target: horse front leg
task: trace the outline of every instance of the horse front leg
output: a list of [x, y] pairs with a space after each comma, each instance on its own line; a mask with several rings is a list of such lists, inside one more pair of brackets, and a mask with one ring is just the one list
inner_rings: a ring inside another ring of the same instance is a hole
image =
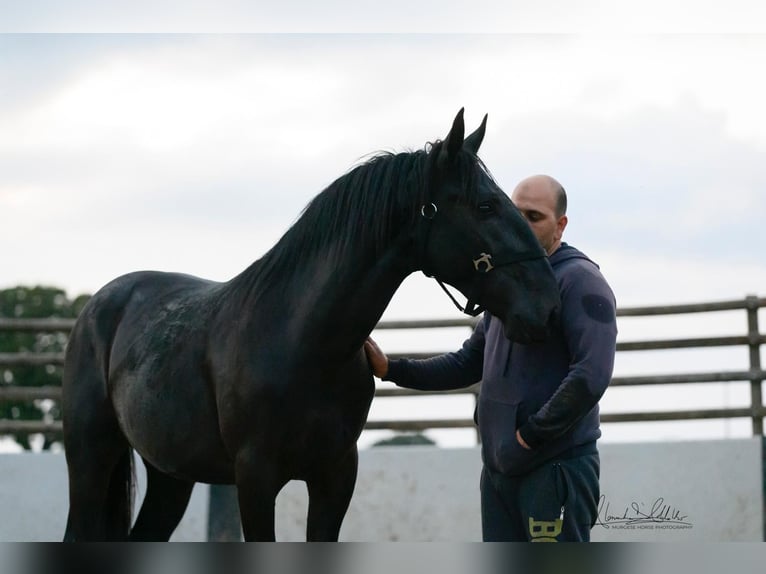
[[307, 541], [337, 541], [342, 523], [350, 503], [356, 482], [358, 466], [358, 451], [355, 445], [340, 462], [336, 461], [324, 465], [319, 469], [306, 481], [309, 498], [309, 506], [307, 524]]
[[265, 457], [249, 454], [238, 456], [235, 472], [242, 528], [245, 541], [275, 541], [275, 501], [277, 495], [286, 482], [278, 476], [277, 464]]

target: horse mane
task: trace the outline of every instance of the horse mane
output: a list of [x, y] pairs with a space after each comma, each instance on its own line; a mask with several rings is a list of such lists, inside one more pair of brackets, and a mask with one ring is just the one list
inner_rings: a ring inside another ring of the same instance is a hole
[[298, 259], [332, 244], [332, 249], [340, 256], [348, 246], [360, 247], [360, 240], [365, 251], [369, 249], [376, 256], [386, 246], [396, 228], [414, 221], [421, 195], [418, 191], [427, 187], [428, 155], [424, 150], [400, 153], [380, 152], [337, 179], [310, 201], [296, 222], [265, 258], [270, 262], [291, 266]]
[[[319, 253], [330, 253], [337, 261], [351, 249], [371, 257], [379, 257], [402, 228], [414, 226], [420, 215], [420, 205], [430, 200], [431, 174], [443, 141], [437, 140], [420, 150], [395, 153], [379, 152], [338, 178], [310, 201], [290, 228], [268, 252], [243, 272], [251, 286], [264, 283], [277, 272], [281, 274], [300, 267], [301, 262]], [[462, 153], [458, 156], [465, 169], [460, 170], [470, 179], [465, 183], [472, 188], [476, 172], [470, 168], [470, 163], [488, 175], [485, 165], [471, 153]]]

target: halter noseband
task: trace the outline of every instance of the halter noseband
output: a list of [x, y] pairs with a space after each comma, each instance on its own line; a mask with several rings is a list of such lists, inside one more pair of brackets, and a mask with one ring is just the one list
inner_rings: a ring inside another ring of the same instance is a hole
[[[428, 277], [433, 277], [458, 309], [462, 312], [473, 317], [477, 316], [485, 310], [482, 306], [475, 302], [475, 293], [468, 297], [465, 307], [460, 305], [441, 280], [436, 277], [433, 273], [428, 271], [425, 265], [425, 255], [431, 224], [438, 211], [437, 206], [432, 202], [421, 206], [421, 217], [426, 221], [423, 240], [419, 245], [419, 259], [422, 263], [422, 272]], [[540, 259], [547, 256], [541, 249], [532, 249], [516, 253], [509, 257], [495, 260], [491, 254], [483, 252], [476, 258], [471, 260], [479, 278], [497, 268], [525, 261]]]

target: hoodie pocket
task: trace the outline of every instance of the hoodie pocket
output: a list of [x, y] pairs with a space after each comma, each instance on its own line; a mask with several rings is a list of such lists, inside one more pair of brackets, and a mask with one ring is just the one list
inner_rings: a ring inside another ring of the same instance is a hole
[[497, 401], [481, 395], [478, 406], [478, 418], [485, 463], [489, 465], [491, 469], [510, 475], [520, 474], [527, 471], [535, 458], [535, 453], [522, 447], [518, 442], [516, 438], [517, 423], [520, 403], [509, 403]]

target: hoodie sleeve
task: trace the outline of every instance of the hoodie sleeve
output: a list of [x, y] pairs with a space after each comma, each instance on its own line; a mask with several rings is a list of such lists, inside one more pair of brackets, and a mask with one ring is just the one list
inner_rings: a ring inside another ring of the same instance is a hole
[[543, 407], [519, 428], [520, 435], [531, 448], [536, 448], [563, 435], [594, 408], [607, 388], [613, 373], [617, 331], [615, 298], [610, 288], [596, 266], [589, 261], [574, 266], [563, 282], [561, 290], [562, 302], [560, 322], [571, 360], [568, 373], [557, 390]]
[[463, 344], [461, 349], [457, 351], [422, 360], [404, 359], [393, 359], [389, 361], [388, 375], [382, 380], [393, 381], [397, 386], [419, 390], [450, 390], [467, 387], [479, 381], [482, 377], [485, 330], [490, 317], [486, 313], [474, 330], [472, 334]]

